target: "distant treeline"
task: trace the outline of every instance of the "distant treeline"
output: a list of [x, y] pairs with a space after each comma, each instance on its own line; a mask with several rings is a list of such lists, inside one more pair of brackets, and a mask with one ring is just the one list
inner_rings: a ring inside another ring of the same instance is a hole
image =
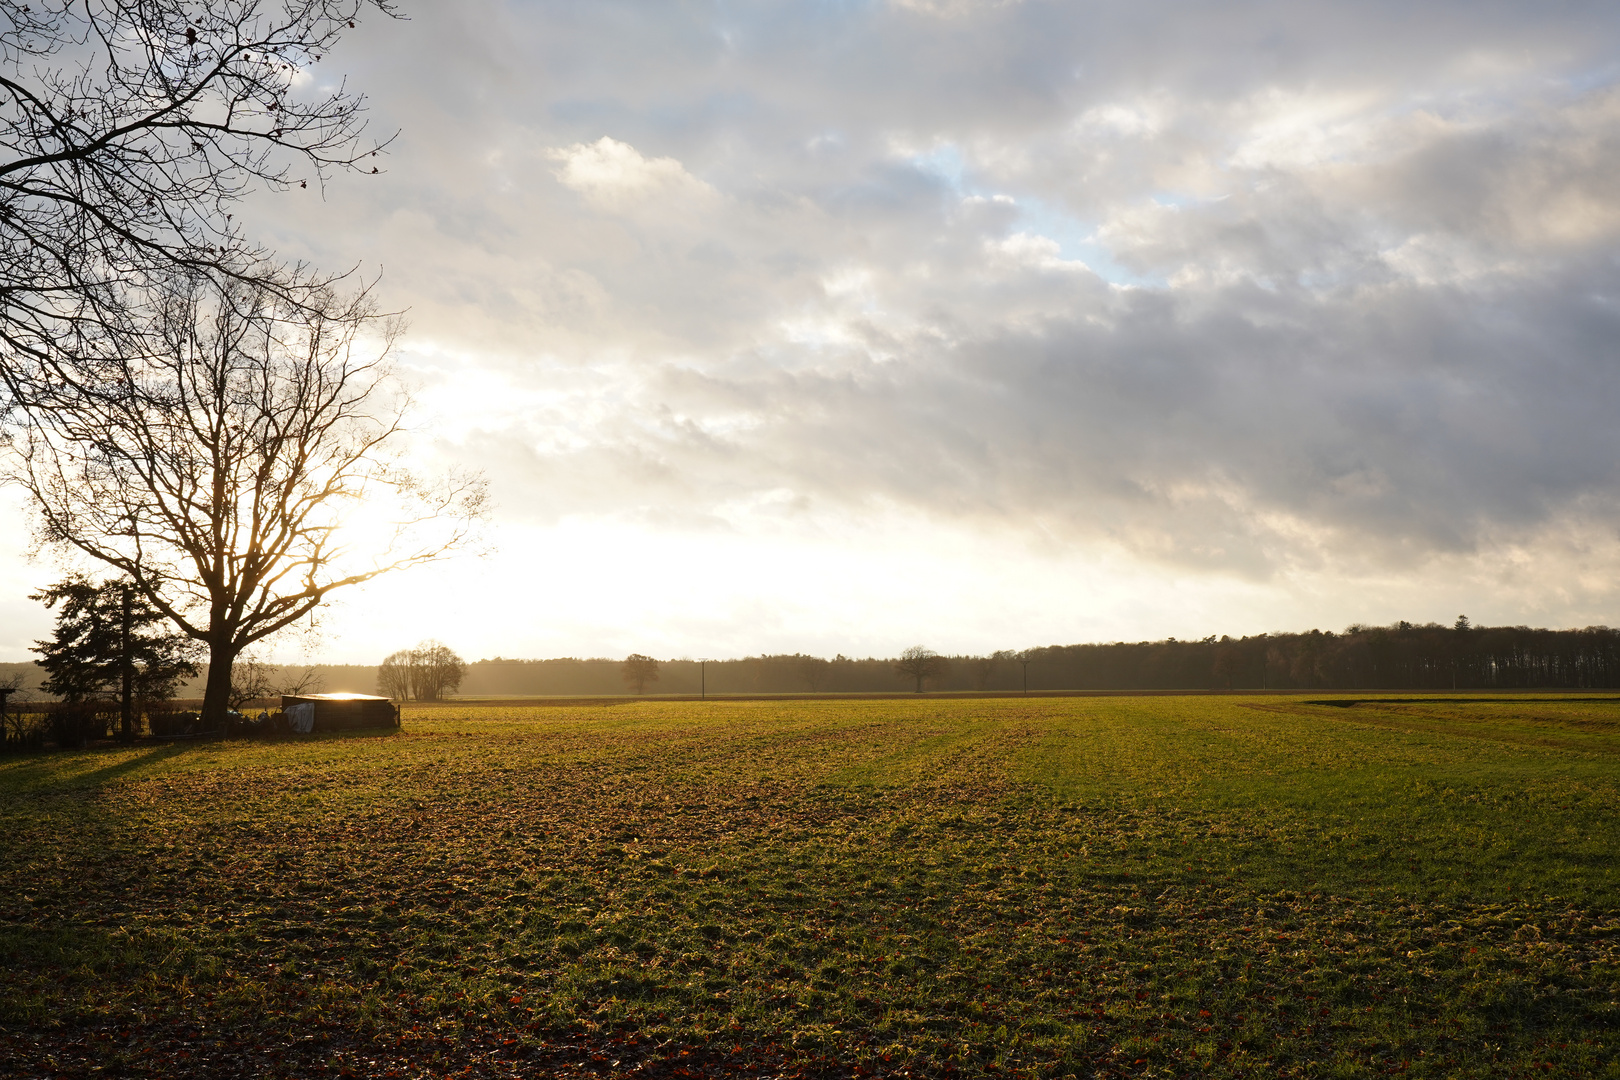
[[[1030, 689], [1155, 689], [1414, 690], [1620, 687], [1620, 631], [1601, 626], [1575, 630], [1551, 630], [1522, 627], [1474, 627], [1461, 620], [1453, 626], [1401, 623], [1386, 627], [1354, 625], [1343, 632], [1274, 633], [1238, 638], [1058, 646], [1028, 651]], [[1002, 677], [994, 686], [1010, 689], [1011, 681]]]
[[[1342, 632], [1273, 633], [1237, 638], [1053, 646], [987, 656], [952, 656], [945, 674], [928, 681], [935, 691], [1011, 691], [1028, 690], [1220, 690], [1620, 688], [1620, 631], [1604, 627], [1570, 630], [1470, 626], [1460, 620], [1455, 626], [1399, 624], [1387, 627], [1353, 626]], [[771, 655], [706, 663], [702, 677], [708, 693], [891, 692], [908, 689], [910, 680], [897, 674], [893, 659]], [[580, 695], [624, 693], [618, 659], [511, 660], [498, 658], [470, 663], [461, 695]], [[694, 661], [667, 661], [649, 693], [686, 694], [699, 692], [699, 665]]]
[[[1424, 690], [1550, 688], [1620, 688], [1620, 631], [1604, 627], [1569, 630], [1471, 626], [1461, 619], [1454, 625], [1400, 623], [1385, 627], [1355, 625], [1345, 630], [1146, 642], [1055, 646], [983, 656], [951, 656], [944, 673], [928, 680], [929, 690], [941, 691], [1164, 690]], [[665, 694], [838, 693], [900, 692], [912, 688], [914, 681], [896, 672], [894, 659], [765, 655], [704, 663], [688, 660], [660, 661], [658, 681], [648, 684], [648, 694]], [[621, 658], [525, 660], [494, 658], [470, 663], [458, 696], [586, 696], [626, 694]], [[316, 668], [324, 690], [378, 693], [376, 667], [325, 665]], [[40, 673], [35, 664], [0, 664], [0, 680], [21, 672], [28, 686], [37, 686]], [[181, 689], [183, 696], [201, 696], [200, 680]]]

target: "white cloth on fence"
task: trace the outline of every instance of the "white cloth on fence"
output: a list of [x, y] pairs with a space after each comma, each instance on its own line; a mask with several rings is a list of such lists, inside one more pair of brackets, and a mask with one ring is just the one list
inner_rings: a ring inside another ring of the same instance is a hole
[[310, 733], [313, 729], [315, 714], [315, 707], [313, 703], [298, 703], [287, 706], [284, 710], [292, 731], [299, 733]]

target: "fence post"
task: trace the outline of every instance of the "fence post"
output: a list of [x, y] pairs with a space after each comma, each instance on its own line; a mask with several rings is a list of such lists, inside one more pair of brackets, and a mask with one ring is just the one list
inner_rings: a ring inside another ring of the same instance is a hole
[[120, 646], [121, 666], [120, 735], [121, 741], [128, 743], [133, 741], [133, 664], [130, 652], [131, 624], [132, 616], [132, 585], [125, 584], [122, 589], [121, 602], [121, 625]]

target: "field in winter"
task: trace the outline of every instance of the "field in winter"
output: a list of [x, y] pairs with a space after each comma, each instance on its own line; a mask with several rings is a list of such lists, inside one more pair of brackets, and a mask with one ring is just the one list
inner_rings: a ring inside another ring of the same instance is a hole
[[400, 734], [46, 753], [0, 759], [0, 1071], [17, 1076], [1131, 1076], [1620, 1076], [1620, 698], [1387, 698], [1271, 696], [746, 701], [408, 707]]

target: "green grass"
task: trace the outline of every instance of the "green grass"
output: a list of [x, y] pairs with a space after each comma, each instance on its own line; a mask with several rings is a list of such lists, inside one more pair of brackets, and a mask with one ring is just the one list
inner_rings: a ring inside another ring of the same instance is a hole
[[398, 736], [77, 752], [0, 759], [0, 917], [0, 1072], [249, 1075], [597, 1075], [1620, 1076], [1620, 700], [1364, 700], [1346, 707], [1271, 697], [660, 703], [558, 708], [418, 708]]

